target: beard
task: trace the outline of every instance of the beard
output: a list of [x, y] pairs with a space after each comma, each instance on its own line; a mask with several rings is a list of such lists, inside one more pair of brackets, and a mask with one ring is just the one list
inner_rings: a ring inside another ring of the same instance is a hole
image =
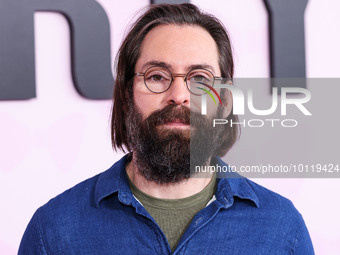
[[[209, 164], [212, 156], [214, 156], [219, 145], [218, 141], [225, 128], [217, 127], [213, 128], [211, 118], [210, 120], [196, 112], [191, 112], [188, 107], [172, 104], [155, 111], [143, 120], [142, 114], [137, 108], [131, 100], [129, 100], [129, 108], [125, 124], [127, 129], [127, 134], [129, 146], [133, 150], [134, 165], [142, 176], [147, 180], [160, 184], [180, 183], [188, 179], [195, 174], [195, 166], [203, 166]], [[190, 129], [168, 128], [164, 127], [164, 124], [174, 121], [179, 121], [185, 124], [190, 124]], [[219, 109], [214, 117], [219, 117], [223, 115], [223, 109]]]

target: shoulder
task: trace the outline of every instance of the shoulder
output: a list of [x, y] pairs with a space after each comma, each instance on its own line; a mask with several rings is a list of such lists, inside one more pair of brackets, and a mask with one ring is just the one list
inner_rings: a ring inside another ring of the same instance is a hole
[[[265, 214], [267, 220], [272, 219], [277, 222], [282, 221], [290, 225], [302, 224], [303, 220], [301, 215], [294, 205], [291, 200], [258, 184], [253, 181], [246, 178], [242, 178], [240, 179], [228, 180], [230, 184], [235, 199], [239, 202], [248, 199], [252, 200], [256, 205], [256, 211], [261, 214]], [[238, 184], [238, 186], [235, 185], [235, 183], [242, 183], [242, 185]], [[247, 193], [247, 196], [243, 195]], [[238, 200], [240, 197], [242, 200]]]
[[125, 168], [126, 156], [125, 156], [105, 171], [85, 180], [55, 197], [53, 198], [47, 203], [37, 210], [41, 214], [48, 214], [55, 215], [61, 213], [65, 215], [68, 211], [83, 210], [98, 207], [98, 203], [100, 199], [113, 193], [118, 190], [119, 181], [120, 181], [121, 174]]
[[86, 214], [94, 210], [95, 206], [93, 199], [96, 185], [99, 178], [103, 173], [101, 173], [80, 183], [58, 195], [39, 208], [37, 210], [33, 216], [31, 221], [35, 223], [42, 236], [57, 236], [67, 233], [72, 227], [75, 224], [82, 218], [81, 214]]
[[91, 194], [95, 186], [96, 181], [100, 175], [98, 175], [82, 182], [52, 199], [44, 205], [37, 209], [29, 223], [22, 238], [18, 254], [49, 254], [49, 250], [56, 245], [62, 240], [68, 237], [73, 224], [77, 224], [76, 220], [78, 217], [80, 212], [86, 207], [86, 203], [90, 200]]
[[[116, 197], [111, 195], [115, 193], [115, 186], [119, 181], [119, 177], [124, 165], [124, 160], [120, 160], [107, 170], [74, 186], [53, 198], [44, 205], [37, 209], [26, 229], [20, 245], [21, 254], [45, 254], [44, 250], [51, 250], [56, 251], [64, 249], [61, 246], [73, 247], [75, 243], [80, 242], [79, 237], [80, 233], [85, 233], [90, 227], [95, 228], [105, 228], [108, 206], [117, 206], [117, 203], [112, 203], [112, 199], [116, 199]], [[98, 201], [101, 199], [106, 201], [99, 211], [98, 209]], [[105, 200], [107, 197], [113, 198], [110, 200]], [[34, 251], [31, 249], [39, 249], [39, 251]]]
[[253, 181], [246, 178], [244, 178], [244, 179], [251, 188], [258, 198], [259, 200], [260, 205], [263, 209], [267, 209], [278, 210], [283, 213], [290, 212], [294, 213], [298, 213], [298, 212], [293, 204], [290, 200], [283, 196], [258, 184]]
[[258, 198], [259, 203], [258, 214], [258, 219], [263, 221], [263, 226], [267, 225], [268, 229], [271, 228], [271, 231], [276, 232], [277, 236], [282, 240], [285, 240], [288, 247], [296, 254], [314, 254], [312, 243], [306, 225], [302, 216], [291, 201], [283, 196], [264, 187], [248, 179], [244, 179], [254, 192]]
[[[220, 193], [227, 197], [227, 193], [231, 202], [230, 206], [222, 214], [228, 217], [228, 221], [237, 222], [238, 229], [241, 229], [240, 235], [246, 232], [253, 233], [252, 237], [247, 236], [255, 241], [260, 239], [264, 242], [269, 242], [279, 249], [288, 249], [294, 254], [314, 254], [311, 240], [305, 223], [302, 216], [290, 200], [258, 184], [251, 180], [244, 178], [237, 174], [232, 173], [230, 177], [221, 178], [219, 188]], [[220, 197], [219, 201], [223, 202], [223, 197]], [[226, 164], [220, 160], [220, 164]]]
[[93, 194], [95, 190], [96, 185], [98, 178], [104, 173], [101, 173], [91, 178], [87, 179], [67, 190], [62, 193], [51, 199], [44, 205], [37, 210], [38, 213], [43, 214], [57, 214], [62, 211], [64, 215], [68, 210], [72, 210], [76, 207], [80, 207], [87, 206], [91, 204], [91, 198], [93, 198]]

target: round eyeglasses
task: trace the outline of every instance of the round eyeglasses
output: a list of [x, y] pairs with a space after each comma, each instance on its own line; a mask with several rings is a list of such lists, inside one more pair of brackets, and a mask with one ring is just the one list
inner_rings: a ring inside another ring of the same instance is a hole
[[190, 92], [196, 95], [201, 95], [209, 92], [214, 85], [215, 80], [220, 80], [223, 78], [214, 76], [209, 70], [205, 69], [194, 69], [190, 71], [186, 74], [172, 74], [168, 68], [159, 66], [151, 66], [143, 73], [136, 73], [133, 75], [140, 76], [144, 76], [144, 82], [146, 86], [151, 92], [156, 93], [163, 93], [169, 89], [175, 77], [183, 77], [187, 87]]

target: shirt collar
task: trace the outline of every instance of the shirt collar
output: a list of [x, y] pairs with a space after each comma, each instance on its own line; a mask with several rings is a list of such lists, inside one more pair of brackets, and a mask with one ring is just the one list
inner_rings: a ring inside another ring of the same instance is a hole
[[[250, 200], [256, 207], [260, 207], [260, 203], [258, 197], [254, 191], [249, 183], [249, 180], [236, 173], [232, 172], [221, 172], [217, 173], [218, 181], [216, 193], [216, 198], [226, 207], [230, 207], [234, 201], [234, 196], [244, 200]], [[224, 169], [229, 169], [229, 166], [224, 161], [217, 157], [215, 162]]]
[[130, 198], [132, 198], [132, 194], [129, 187], [128, 180], [126, 174], [125, 166], [129, 158], [129, 154], [124, 156], [106, 171], [99, 175], [96, 185], [94, 198], [96, 207], [99, 207], [101, 200], [115, 193], [120, 192], [119, 197], [123, 199], [125, 203], [129, 203]]
[[[101, 200], [119, 191], [118, 197], [120, 201], [126, 204], [130, 204], [133, 197], [132, 192], [131, 192], [126, 174], [125, 166], [129, 159], [129, 154], [127, 154], [114, 164], [111, 168], [99, 175], [96, 185], [94, 198], [95, 206], [99, 207]], [[217, 177], [219, 178], [217, 183], [216, 198], [225, 207], [230, 207], [233, 203], [235, 197], [252, 201], [256, 207], [259, 207], [259, 199], [249, 184], [248, 180], [235, 173], [230, 174], [218, 173]], [[227, 164], [219, 158], [215, 158], [218, 164], [223, 167], [228, 168]]]

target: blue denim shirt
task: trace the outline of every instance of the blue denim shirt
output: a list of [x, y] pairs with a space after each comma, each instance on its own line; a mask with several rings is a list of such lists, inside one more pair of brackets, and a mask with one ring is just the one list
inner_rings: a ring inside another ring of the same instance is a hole
[[[68, 255], [75, 254], [79, 255], [94, 254], [102, 255], [109, 254], [171, 254], [171, 250], [164, 234], [157, 224], [141, 204], [136, 200], [131, 192], [125, 170], [126, 155], [108, 170], [77, 185], [51, 200], [35, 212], [23, 236], [19, 250], [19, 254], [39, 254]], [[245, 178], [222, 178], [217, 180], [217, 190], [213, 201], [209, 204], [196, 215], [187, 229], [173, 254], [229, 254], [233, 255], [262, 254], [298, 254], [305, 255], [314, 254], [312, 244], [305, 224], [301, 216], [290, 201], [277, 194], [266, 189]], [[226, 165], [222, 160], [218, 159], [220, 165]]]

